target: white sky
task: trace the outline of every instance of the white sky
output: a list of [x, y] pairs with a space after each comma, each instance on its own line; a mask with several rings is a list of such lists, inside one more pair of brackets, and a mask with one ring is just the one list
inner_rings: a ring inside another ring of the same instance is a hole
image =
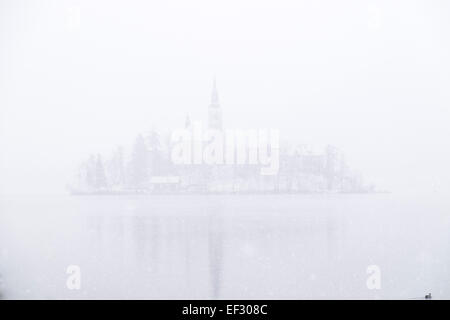
[[450, 3], [446, 1], [279, 1], [244, 0], [210, 1], [0, 1], [0, 193], [62, 193], [75, 165], [91, 152], [106, 154], [117, 144], [130, 145], [137, 133], [144, 132], [153, 126], [160, 129], [182, 127], [187, 112], [195, 120], [206, 121], [212, 78], [216, 74], [225, 125], [231, 128], [277, 128], [283, 138], [319, 145], [333, 143], [343, 150], [350, 164], [379, 187], [396, 191], [441, 191], [450, 186], [449, 120], [450, 116]]

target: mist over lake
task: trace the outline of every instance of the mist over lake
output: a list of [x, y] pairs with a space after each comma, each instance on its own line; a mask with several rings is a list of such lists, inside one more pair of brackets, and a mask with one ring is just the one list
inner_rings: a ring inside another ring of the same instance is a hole
[[[2, 211], [0, 228], [0, 268], [3, 279], [4, 298], [15, 299], [257, 299], [370, 298], [408, 299], [422, 297], [430, 291], [436, 299], [448, 299], [450, 295], [450, 249], [448, 200], [437, 196], [426, 202], [388, 194], [344, 195], [215, 195], [91, 196], [2, 197], [0, 203]], [[81, 290], [69, 290], [66, 285], [68, 275], [66, 271], [69, 265], [78, 265], [81, 271]], [[381, 289], [369, 290], [366, 283], [370, 275], [366, 270], [371, 264], [380, 267]]]
[[425, 299], [450, 299], [450, 18], [449, 0], [340, 0], [187, 0], [152, 1], [66, 0], [54, 1], [0, 0], [0, 299]]

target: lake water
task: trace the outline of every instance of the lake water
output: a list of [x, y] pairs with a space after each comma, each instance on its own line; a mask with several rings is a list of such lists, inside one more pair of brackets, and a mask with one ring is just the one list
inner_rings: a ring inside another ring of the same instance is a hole
[[[0, 198], [0, 269], [3, 297], [10, 299], [298, 299], [332, 298], [337, 299], [369, 298], [406, 299], [422, 297], [430, 291], [434, 298], [450, 298], [450, 201], [431, 197], [401, 197], [390, 194], [367, 194], [363, 195], [288, 195], [204, 196], [198, 195], [124, 196], [42, 196], [24, 197], [14, 196]], [[69, 290], [65, 284], [69, 276], [66, 272], [68, 265], [79, 265], [81, 273], [81, 289]], [[366, 283], [368, 278], [367, 268], [373, 264], [379, 267], [381, 289], [369, 289]]]

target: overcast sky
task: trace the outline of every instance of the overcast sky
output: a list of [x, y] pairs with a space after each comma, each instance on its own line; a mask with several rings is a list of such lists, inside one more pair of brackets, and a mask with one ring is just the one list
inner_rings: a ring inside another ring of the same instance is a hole
[[78, 162], [92, 153], [108, 154], [117, 145], [129, 146], [140, 131], [144, 133], [153, 127], [162, 130], [181, 127], [188, 112], [192, 120], [206, 121], [213, 76], [216, 75], [225, 128], [274, 128], [280, 130], [281, 138], [314, 145], [335, 144], [344, 152], [349, 163], [380, 188], [396, 192], [411, 191], [430, 192], [448, 190], [450, 178], [449, 124], [450, 114], [450, 5], [448, 1], [316, 1], [255, 0], [199, 1], [10, 1], [0, 0], [0, 193], [62, 193]]

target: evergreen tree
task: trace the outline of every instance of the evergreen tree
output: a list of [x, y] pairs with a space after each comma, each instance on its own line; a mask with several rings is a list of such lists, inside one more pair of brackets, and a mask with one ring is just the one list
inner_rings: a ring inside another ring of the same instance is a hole
[[161, 139], [159, 134], [155, 130], [151, 130], [147, 138], [149, 150], [149, 157], [150, 175], [163, 175], [164, 171], [164, 167], [162, 149]]
[[149, 156], [147, 147], [144, 138], [140, 133], [136, 138], [132, 153], [129, 171], [130, 177], [130, 184], [132, 188], [136, 189], [140, 189], [145, 188], [147, 182], [149, 177]]
[[86, 184], [88, 188], [96, 188], [96, 184], [95, 169], [96, 165], [95, 160], [95, 156], [91, 154], [86, 164]]
[[328, 145], [326, 148], [325, 155], [326, 159], [325, 168], [325, 177], [327, 181], [327, 189], [330, 190], [334, 188], [335, 188], [336, 177], [337, 173], [338, 161], [338, 152], [336, 148], [334, 146]]
[[111, 185], [115, 186], [119, 186], [123, 187], [125, 184], [125, 173], [124, 162], [123, 149], [122, 147], [118, 147], [114, 152], [108, 166], [108, 175]]
[[95, 185], [97, 189], [103, 189], [107, 187], [107, 183], [105, 171], [102, 159], [100, 155], [97, 155], [96, 163], [95, 168]]

